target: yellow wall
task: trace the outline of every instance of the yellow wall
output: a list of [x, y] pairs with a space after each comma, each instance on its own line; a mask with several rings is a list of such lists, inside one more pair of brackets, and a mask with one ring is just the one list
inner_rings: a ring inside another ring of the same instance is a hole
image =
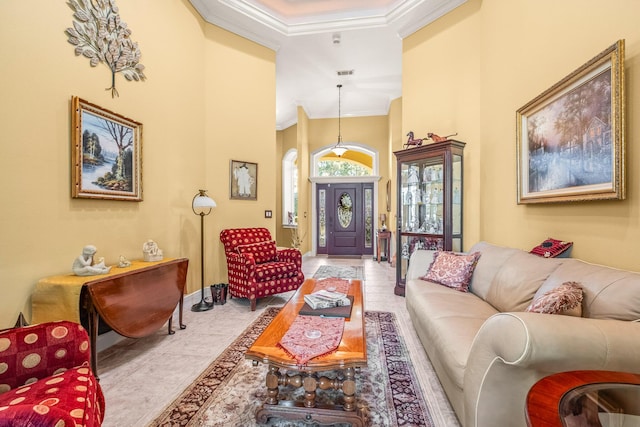
[[[190, 261], [188, 293], [200, 288], [199, 218], [190, 209], [191, 200], [199, 188], [206, 188], [219, 206], [205, 219], [207, 284], [226, 280], [226, 268], [218, 237], [221, 227], [258, 224], [273, 229], [273, 221], [264, 219], [263, 209], [275, 209], [275, 129], [275, 52], [205, 23], [186, 0], [118, 2], [121, 17], [133, 32], [131, 38], [139, 43], [148, 79], [144, 82], [129, 82], [117, 75], [118, 99], [107, 92], [111, 77], [106, 65], [91, 68], [88, 59], [76, 56], [63, 31], [72, 25], [72, 11], [65, 2], [7, 0], [0, 2], [0, 94], [0, 122], [4, 149], [0, 161], [3, 200], [0, 210], [0, 327], [12, 326], [21, 310], [30, 318], [30, 295], [39, 277], [68, 272], [85, 244], [94, 244], [109, 265], [116, 263], [120, 254], [132, 259], [140, 258], [143, 241], [155, 239], [167, 257], [188, 257]], [[76, 199], [70, 198], [70, 101], [72, 94], [143, 123], [143, 203]], [[258, 202], [229, 201], [229, 159], [259, 162]], [[249, 92], [252, 102], [244, 102]]]
[[[464, 152], [464, 181], [463, 244], [465, 250], [480, 239], [480, 204], [481, 172], [480, 154], [484, 141], [481, 141], [480, 65], [480, 28], [479, 1], [470, 1], [403, 41], [403, 86], [402, 109], [403, 145], [408, 131], [413, 131], [416, 138], [425, 138], [429, 132], [442, 136], [458, 133], [455, 138], [467, 143]], [[396, 151], [403, 147], [395, 147]]]
[[309, 215], [311, 203], [311, 196], [310, 194], [311, 184], [308, 179], [310, 171], [310, 162], [309, 158], [310, 154], [309, 140], [310, 136], [310, 121], [303, 108], [299, 106], [297, 109], [297, 126], [296, 126], [298, 174], [298, 221], [297, 234], [301, 244], [299, 248], [304, 255], [311, 250], [311, 216]]
[[[419, 137], [429, 132], [440, 134], [459, 132], [458, 139], [466, 142], [464, 212], [465, 250], [480, 239], [528, 250], [548, 237], [574, 241], [572, 256], [590, 261], [639, 271], [636, 249], [640, 236], [639, 202], [638, 192], [640, 152], [634, 148], [640, 132], [636, 126], [634, 112], [640, 108], [640, 100], [635, 87], [640, 75], [640, 27], [636, 24], [640, 11], [640, 3], [623, 0], [599, 1], [566, 0], [561, 2], [551, 0], [472, 0], [404, 41], [403, 70], [403, 130], [414, 130]], [[534, 205], [516, 205], [516, 168], [515, 111], [619, 39], [626, 39], [627, 147], [627, 200]]]
[[390, 191], [387, 196], [386, 183], [384, 178], [381, 183], [380, 196], [383, 200], [383, 207], [380, 209], [386, 209], [386, 197], [388, 197], [390, 210], [387, 212], [387, 228], [393, 233], [391, 254], [395, 254], [395, 251], [397, 235], [394, 233], [397, 229], [397, 203], [396, 199], [397, 195], [397, 159], [392, 153], [401, 149], [406, 140], [402, 130], [402, 97], [391, 102], [389, 114], [389, 146], [386, 151], [387, 151], [388, 160], [385, 166], [384, 173], [390, 181]]

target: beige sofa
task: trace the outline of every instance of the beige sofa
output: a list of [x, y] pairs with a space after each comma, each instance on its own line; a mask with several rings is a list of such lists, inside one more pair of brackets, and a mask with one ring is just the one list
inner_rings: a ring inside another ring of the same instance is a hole
[[[420, 279], [426, 272], [433, 257], [433, 251], [418, 250], [411, 255], [406, 285], [406, 305], [416, 330], [461, 424], [465, 427], [494, 427], [525, 426], [526, 396], [529, 389], [537, 380], [556, 372], [580, 369], [591, 369], [640, 372], [640, 324], [634, 321], [640, 319], [640, 274], [591, 264], [576, 259], [562, 258], [543, 258], [518, 249], [502, 247], [482, 242], [470, 248], [469, 253], [478, 251], [482, 254], [474, 271], [469, 292], [465, 293]], [[542, 293], [568, 281], [579, 282], [583, 288], [582, 317], [524, 312], [538, 290]]]

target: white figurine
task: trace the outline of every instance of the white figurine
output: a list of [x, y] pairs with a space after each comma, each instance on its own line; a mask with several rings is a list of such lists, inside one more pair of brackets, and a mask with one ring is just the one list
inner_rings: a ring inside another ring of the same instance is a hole
[[153, 240], [149, 240], [143, 244], [143, 257], [144, 261], [148, 262], [153, 261], [161, 261], [163, 258], [163, 252]]
[[122, 255], [120, 255], [119, 260], [118, 267], [123, 268], [131, 266], [131, 263], [127, 258]]
[[73, 263], [72, 268], [73, 273], [78, 276], [85, 276], [100, 275], [109, 273], [111, 267], [105, 266], [103, 258], [100, 258], [96, 264], [93, 264], [93, 257], [97, 250], [95, 246], [91, 245], [86, 245], [83, 249], [82, 255], [76, 258]]

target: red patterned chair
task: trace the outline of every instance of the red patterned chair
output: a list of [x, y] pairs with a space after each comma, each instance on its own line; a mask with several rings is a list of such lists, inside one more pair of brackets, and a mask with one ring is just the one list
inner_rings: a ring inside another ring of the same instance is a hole
[[87, 332], [78, 324], [66, 321], [59, 321], [12, 329], [0, 332], [0, 426], [100, 426], [104, 418], [104, 396], [101, 388], [90, 368], [90, 347]]
[[255, 312], [257, 299], [263, 297], [297, 289], [304, 281], [304, 275], [302, 271], [302, 257], [299, 249], [277, 249], [268, 229], [264, 228], [239, 228], [221, 230], [220, 239], [224, 246], [228, 269], [229, 295], [233, 297], [249, 298], [251, 306], [251, 310]]

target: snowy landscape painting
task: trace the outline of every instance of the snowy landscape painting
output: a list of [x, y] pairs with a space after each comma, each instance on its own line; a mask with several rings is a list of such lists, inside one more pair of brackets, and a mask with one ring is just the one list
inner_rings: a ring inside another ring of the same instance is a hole
[[616, 44], [561, 82], [518, 111], [518, 203], [530, 203], [615, 198], [624, 198], [622, 171], [623, 141], [623, 65], [618, 61], [623, 52], [623, 46]]

